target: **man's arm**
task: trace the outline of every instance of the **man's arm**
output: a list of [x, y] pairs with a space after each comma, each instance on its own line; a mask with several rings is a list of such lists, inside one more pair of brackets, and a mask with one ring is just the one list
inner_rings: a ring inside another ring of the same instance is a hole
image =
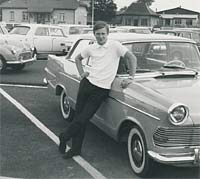
[[80, 75], [81, 79], [82, 78], [89, 76], [89, 73], [88, 72], [84, 72], [83, 68], [82, 63], [83, 58], [80, 53], [76, 56], [75, 60], [76, 66]]
[[134, 77], [134, 76], [136, 72], [137, 64], [137, 60], [136, 56], [129, 51], [127, 51], [124, 57], [126, 59], [128, 59], [130, 69], [129, 70], [129, 75], [133, 77]]
[[127, 88], [127, 87], [132, 81], [136, 72], [137, 64], [137, 60], [136, 56], [129, 51], [127, 51], [124, 57], [124, 59], [127, 59], [129, 64], [129, 73], [130, 77], [131, 78], [122, 80], [121, 85], [122, 88]]

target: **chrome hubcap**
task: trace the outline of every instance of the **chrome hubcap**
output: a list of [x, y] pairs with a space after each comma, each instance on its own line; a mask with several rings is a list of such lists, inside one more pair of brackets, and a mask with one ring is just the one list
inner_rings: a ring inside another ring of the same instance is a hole
[[139, 138], [137, 137], [134, 138], [136, 139], [133, 139], [132, 151], [133, 159], [135, 162], [136, 166], [140, 167], [142, 165], [143, 157], [143, 150], [141, 142]]
[[68, 115], [70, 111], [69, 101], [68, 100], [66, 96], [66, 94], [63, 99], [63, 109], [66, 115]]

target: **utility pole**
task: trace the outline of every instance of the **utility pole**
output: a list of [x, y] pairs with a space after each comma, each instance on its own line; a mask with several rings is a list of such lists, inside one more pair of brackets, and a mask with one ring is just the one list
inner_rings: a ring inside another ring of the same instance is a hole
[[94, 0], [92, 0], [92, 28], [94, 25]]

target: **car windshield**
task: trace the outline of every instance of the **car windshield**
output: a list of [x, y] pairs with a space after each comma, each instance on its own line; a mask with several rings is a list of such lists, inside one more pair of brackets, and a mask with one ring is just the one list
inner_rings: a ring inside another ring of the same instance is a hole
[[182, 69], [190, 68], [195, 70], [200, 71], [200, 56], [198, 50], [198, 49], [195, 44], [183, 42], [144, 42], [138, 43], [140, 42], [136, 43], [132, 43], [124, 44], [130, 51], [136, 55], [137, 59], [137, 65], [138, 71], [144, 71], [142, 72], [149, 71], [156, 71], [165, 68], [168, 70], [170, 68], [174, 70], [176, 68], [181, 70]]
[[15, 34], [22, 35], [26, 35], [30, 29], [29, 27], [23, 26], [16, 26], [18, 27], [14, 27], [10, 32], [10, 34]]

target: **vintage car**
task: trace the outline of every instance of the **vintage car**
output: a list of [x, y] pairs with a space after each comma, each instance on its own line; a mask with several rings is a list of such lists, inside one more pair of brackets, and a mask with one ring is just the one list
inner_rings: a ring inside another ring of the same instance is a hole
[[58, 24], [58, 26], [62, 27], [63, 30], [66, 36], [68, 36], [74, 34], [81, 34], [83, 33], [83, 29], [85, 28], [89, 28], [90, 27], [89, 25], [75, 24]]
[[62, 28], [57, 26], [42, 24], [20, 24], [22, 25], [17, 25], [10, 31], [8, 36], [9, 36], [18, 40], [27, 42], [28, 43], [35, 48], [36, 54], [37, 52], [37, 57], [47, 57], [48, 54], [64, 54], [65, 48], [65, 44], [67, 37], [65, 36]]
[[193, 39], [196, 43], [197, 41], [197, 44], [200, 51], [200, 31], [197, 31], [197, 29], [195, 30], [184, 28], [175, 28], [177, 29], [173, 29], [169, 30], [171, 29], [166, 30], [162, 30], [154, 31], [154, 33], [159, 34], [171, 35], [178, 36], [186, 38]]
[[[121, 81], [129, 77], [128, 73], [129, 67], [127, 60], [122, 58], [119, 65], [118, 73], [113, 83], [108, 99], [105, 100], [91, 121], [104, 132], [117, 141], [122, 142], [127, 142], [128, 154], [131, 167], [136, 174], [143, 177], [148, 176], [154, 171], [156, 162], [178, 166], [199, 166], [200, 158], [200, 112], [199, 108], [200, 104], [200, 54], [197, 48], [196, 43], [192, 40], [179, 37], [154, 34], [118, 33], [111, 33], [108, 38], [120, 41], [124, 45], [137, 56], [137, 71], [133, 81], [126, 89], [121, 89]], [[77, 93], [80, 81], [80, 77], [75, 64], [75, 58], [77, 54], [87, 46], [96, 42], [91, 35], [84, 35], [78, 39], [71, 49], [66, 58], [49, 55], [46, 69], [46, 78], [43, 80], [49, 84], [49, 89], [53, 89], [55, 95], [60, 95], [60, 107], [62, 115], [65, 120], [71, 120], [75, 106]], [[90, 59], [83, 59], [83, 67], [85, 71], [92, 66]]]
[[17, 40], [13, 40], [12, 38], [7, 38], [7, 36], [5, 35], [0, 34], [0, 73], [2, 73], [6, 71], [6, 69], [10, 67], [11, 68], [14, 70], [22, 70], [25, 66], [27, 64], [34, 63], [32, 62], [36, 61], [36, 56], [34, 53], [34, 49], [29, 46], [31, 45], [23, 43]]
[[147, 26], [143, 27], [145, 26], [118, 26], [114, 29], [118, 32], [124, 32], [135, 33], [150, 34], [151, 34], [151, 28], [149, 27], [145, 27]]

